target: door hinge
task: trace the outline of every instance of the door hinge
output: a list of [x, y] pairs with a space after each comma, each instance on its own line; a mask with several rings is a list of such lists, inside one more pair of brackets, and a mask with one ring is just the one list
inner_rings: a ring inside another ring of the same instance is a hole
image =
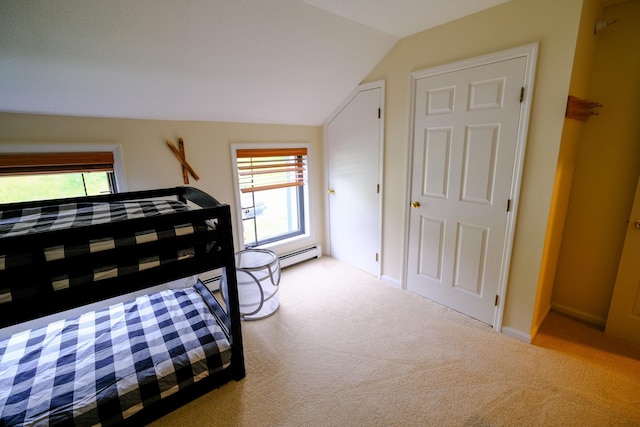
[[521, 87], [520, 96], [519, 102], [522, 103], [524, 98], [525, 87]]
[[499, 298], [498, 294], [497, 296], [496, 294], [494, 304], [496, 306], [498, 306]]
[[377, 252], [375, 255], [375, 261], [378, 262], [379, 260], [379, 255]]
[[512, 203], [511, 199], [508, 199], [507, 202], [507, 207], [506, 211], [509, 212], [511, 211], [511, 201]]
[[378, 195], [380, 192], [380, 184], [377, 184], [377, 189], [376, 191]]
[[378, 108], [378, 117], [380, 120], [381, 116], [381, 108]]

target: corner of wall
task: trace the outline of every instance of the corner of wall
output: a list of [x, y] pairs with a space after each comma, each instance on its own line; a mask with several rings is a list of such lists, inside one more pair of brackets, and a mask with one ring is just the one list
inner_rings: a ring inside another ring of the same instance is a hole
[[[570, 195], [578, 153], [578, 146], [583, 126], [582, 122], [571, 119], [565, 118], [563, 126], [549, 214], [544, 245], [532, 322], [531, 337], [535, 337], [539, 329], [550, 310], [553, 291], [555, 285], [556, 271], [561, 251], [563, 232], [567, 215]], [[601, 11], [601, 6], [598, 0], [584, 0], [576, 41], [576, 45], [568, 94], [585, 97], [589, 86], [595, 51], [595, 39], [593, 35], [593, 26], [596, 18]]]
[[530, 344], [532, 343], [532, 335], [529, 335], [523, 332], [513, 328], [507, 327], [503, 327], [501, 332], [505, 335], [523, 342]]

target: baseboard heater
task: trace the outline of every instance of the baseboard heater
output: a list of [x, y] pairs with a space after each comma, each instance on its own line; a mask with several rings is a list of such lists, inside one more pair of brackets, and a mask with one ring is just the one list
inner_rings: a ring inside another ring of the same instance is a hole
[[309, 247], [298, 250], [285, 254], [278, 256], [281, 269], [298, 263], [304, 261], [314, 258], [320, 258], [322, 255], [321, 247], [318, 245], [314, 245]]
[[[283, 254], [278, 256], [281, 269], [313, 258], [320, 258], [322, 255], [321, 245], [313, 245], [311, 246]], [[209, 273], [205, 273], [200, 276], [201, 281], [211, 289], [215, 290], [219, 288], [219, 282], [221, 278], [221, 270], [216, 270]]]

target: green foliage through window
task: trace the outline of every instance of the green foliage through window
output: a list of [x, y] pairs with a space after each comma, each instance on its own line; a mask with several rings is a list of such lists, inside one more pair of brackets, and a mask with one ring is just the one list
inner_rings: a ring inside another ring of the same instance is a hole
[[113, 193], [113, 172], [83, 172], [25, 175], [0, 176], [0, 203], [10, 203], [37, 200], [74, 197]]

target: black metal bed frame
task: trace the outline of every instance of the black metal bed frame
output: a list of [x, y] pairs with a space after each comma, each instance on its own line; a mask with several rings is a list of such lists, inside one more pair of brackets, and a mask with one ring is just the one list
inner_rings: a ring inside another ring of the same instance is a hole
[[[0, 307], [0, 327], [4, 327], [148, 288], [177, 279], [221, 268], [226, 279], [225, 303], [230, 322], [232, 353], [229, 367], [190, 386], [127, 419], [126, 424], [133, 425], [145, 424], [171, 411], [193, 399], [229, 381], [244, 379], [245, 371], [231, 217], [229, 205], [219, 203], [215, 198], [193, 187], [176, 187], [165, 189], [129, 192], [105, 195], [0, 205], [0, 210], [53, 206], [65, 203], [106, 202], [174, 197], [178, 200], [197, 207], [188, 211], [76, 228], [0, 238], [0, 255], [8, 252], [31, 253], [33, 264], [20, 268], [0, 270], [0, 283], [27, 283], [37, 286], [37, 292], [28, 298], [3, 303]], [[120, 260], [173, 250], [187, 245], [194, 248], [194, 256], [140, 271], [87, 284], [54, 291], [51, 285], [51, 262], [45, 262], [44, 249], [58, 245], [68, 245], [120, 235], [133, 235], [132, 233], [181, 225], [187, 223], [204, 224], [206, 220], [216, 222], [216, 227], [202, 227], [191, 234], [160, 239], [155, 241], [54, 261], [55, 271], [71, 271], [78, 262], [91, 265], [117, 265]]]

